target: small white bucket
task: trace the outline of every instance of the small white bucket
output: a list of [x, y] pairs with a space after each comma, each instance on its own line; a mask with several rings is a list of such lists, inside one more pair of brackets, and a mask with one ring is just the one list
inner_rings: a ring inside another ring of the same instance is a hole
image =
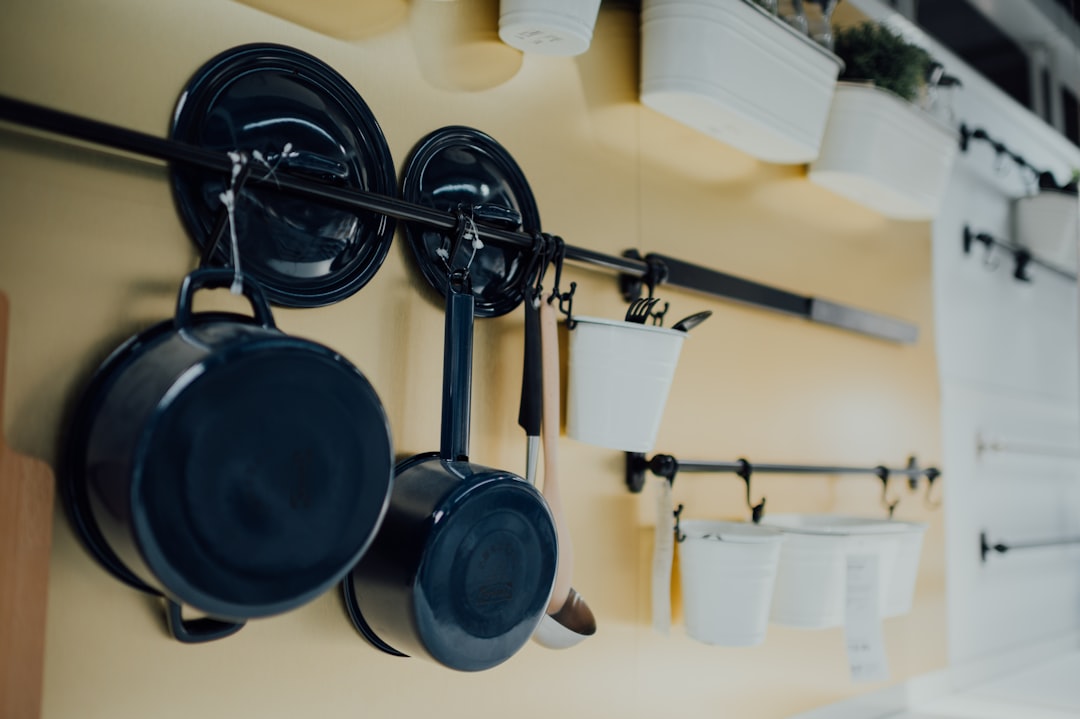
[[574, 56], [585, 52], [590, 45], [600, 6], [600, 0], [501, 0], [500, 7], [499, 35], [504, 43], [524, 52], [558, 56]]
[[587, 317], [575, 317], [576, 326], [570, 332], [567, 433], [573, 439], [607, 448], [632, 452], [652, 451], [686, 332], [636, 323]]
[[682, 536], [679, 545], [681, 583], [684, 618], [688, 636], [703, 643], [728, 646], [750, 646], [760, 644], [765, 638], [781, 546], [785, 536], [779, 529], [746, 523], [699, 520], [683, 520], [679, 526]]
[[925, 524], [844, 516], [791, 514], [766, 516], [761, 522], [782, 530], [788, 536], [781, 552], [770, 618], [774, 623], [803, 628], [823, 628], [843, 626], [845, 617], [847, 557], [854, 555], [873, 555], [877, 557], [879, 570], [879, 617], [891, 617], [911, 611]]

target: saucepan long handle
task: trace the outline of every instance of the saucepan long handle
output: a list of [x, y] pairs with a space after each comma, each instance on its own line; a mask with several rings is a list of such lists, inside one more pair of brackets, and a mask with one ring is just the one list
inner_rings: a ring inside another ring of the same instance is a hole
[[448, 284], [444, 345], [441, 456], [445, 459], [467, 461], [469, 450], [474, 306], [475, 302], [466, 273], [453, 273]]

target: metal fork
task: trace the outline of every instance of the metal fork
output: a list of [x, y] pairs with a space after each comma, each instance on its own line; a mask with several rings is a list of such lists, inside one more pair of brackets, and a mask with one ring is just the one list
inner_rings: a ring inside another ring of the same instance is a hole
[[641, 324], [645, 324], [649, 318], [652, 310], [656, 303], [659, 302], [659, 298], [639, 298], [631, 303], [624, 318], [626, 322]]

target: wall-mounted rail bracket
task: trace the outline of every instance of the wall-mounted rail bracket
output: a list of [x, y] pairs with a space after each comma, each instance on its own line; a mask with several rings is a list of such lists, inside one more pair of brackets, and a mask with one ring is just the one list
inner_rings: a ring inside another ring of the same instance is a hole
[[991, 544], [987, 538], [987, 532], [980, 532], [980, 551], [981, 559], [984, 563], [991, 551], [1003, 554], [1009, 551], [1080, 544], [1080, 536], [1031, 541], [1025, 542], [1000, 543]]

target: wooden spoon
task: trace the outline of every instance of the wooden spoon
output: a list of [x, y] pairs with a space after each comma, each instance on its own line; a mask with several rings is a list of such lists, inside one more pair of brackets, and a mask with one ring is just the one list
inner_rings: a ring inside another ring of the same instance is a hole
[[542, 491], [552, 513], [556, 527], [558, 547], [558, 562], [554, 586], [547, 613], [554, 614], [562, 608], [570, 594], [573, 568], [573, 551], [570, 535], [562, 505], [557, 473], [560, 414], [560, 386], [557, 319], [554, 306], [547, 302], [541, 302], [540, 313], [543, 400], [542, 431], [544, 466], [544, 478]]
[[0, 717], [36, 718], [40, 716], [42, 699], [46, 606], [52, 530], [54, 483], [51, 468], [42, 461], [18, 454], [8, 448], [4, 440], [2, 416], [9, 312], [7, 296], [0, 292]]

